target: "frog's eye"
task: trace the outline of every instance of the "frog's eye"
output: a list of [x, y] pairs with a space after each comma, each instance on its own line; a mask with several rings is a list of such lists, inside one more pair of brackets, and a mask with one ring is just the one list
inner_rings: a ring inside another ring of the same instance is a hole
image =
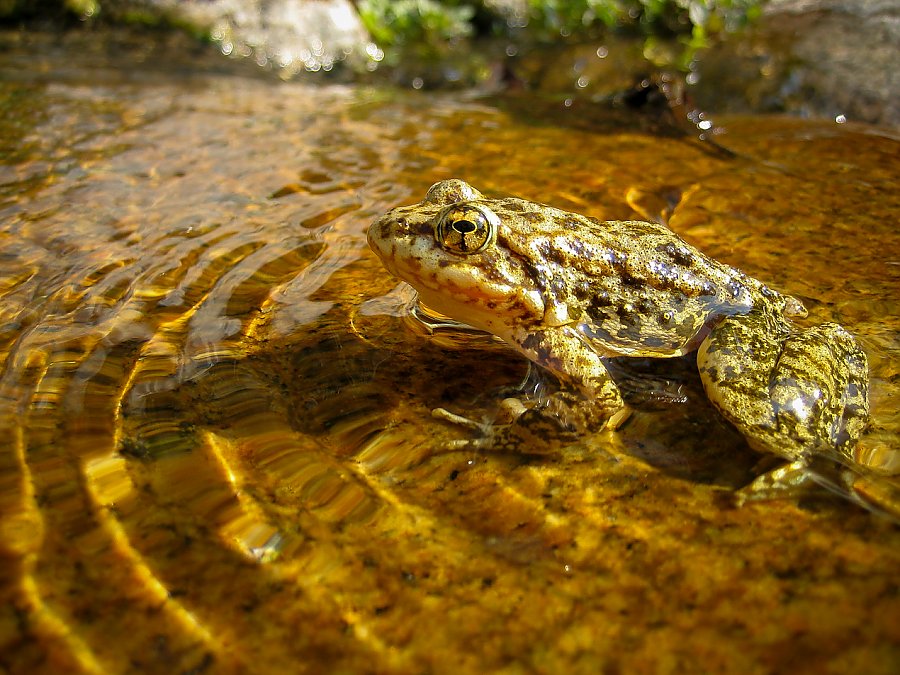
[[497, 216], [486, 208], [465, 204], [458, 204], [444, 211], [438, 218], [435, 233], [438, 243], [447, 251], [458, 254], [467, 254], [479, 252], [491, 244], [496, 236]]

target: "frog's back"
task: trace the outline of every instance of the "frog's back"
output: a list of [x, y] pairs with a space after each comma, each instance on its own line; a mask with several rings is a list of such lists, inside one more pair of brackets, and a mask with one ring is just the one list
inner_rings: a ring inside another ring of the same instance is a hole
[[607, 355], [674, 356], [693, 350], [711, 326], [719, 317], [746, 313], [764, 297], [776, 302], [781, 296], [739, 270], [709, 258], [661, 224], [641, 221], [600, 221], [518, 199], [506, 199], [495, 207], [505, 225], [498, 241], [514, 254], [532, 261], [547, 304], [563, 305], [595, 349]]

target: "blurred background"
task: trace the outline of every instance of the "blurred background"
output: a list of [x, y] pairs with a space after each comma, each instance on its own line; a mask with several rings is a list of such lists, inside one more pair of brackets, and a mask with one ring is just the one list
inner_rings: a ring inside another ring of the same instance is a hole
[[166, 33], [167, 51], [189, 52], [194, 59], [198, 49], [187, 43], [171, 44], [177, 32], [235, 59], [245, 59], [286, 80], [301, 73], [318, 72], [343, 80], [392, 82], [414, 88], [517, 86], [576, 97], [612, 96], [653, 74], [664, 73], [671, 87], [686, 89], [701, 108], [724, 112], [774, 112], [847, 119], [891, 126], [900, 123], [898, 92], [900, 25], [897, 3], [889, 0], [421, 0], [0, 0], [0, 20], [8, 29], [18, 26], [90, 31], [113, 25], [146, 31], [133, 37], [151, 51]]

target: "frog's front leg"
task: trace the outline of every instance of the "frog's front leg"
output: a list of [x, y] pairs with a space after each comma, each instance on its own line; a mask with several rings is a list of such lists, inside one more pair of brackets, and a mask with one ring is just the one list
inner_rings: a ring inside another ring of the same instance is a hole
[[541, 401], [523, 401], [513, 398], [504, 400], [498, 415], [491, 424], [480, 424], [441, 409], [434, 410], [435, 417], [475, 430], [479, 437], [454, 443], [453, 449], [484, 449], [535, 454], [551, 453], [574, 441], [583, 433], [597, 431], [603, 428], [616, 429], [626, 420], [630, 412], [624, 405], [620, 392], [599, 355], [583, 340], [575, 329], [568, 326], [561, 326], [528, 330], [505, 338], [534, 363], [555, 375], [563, 388]]
[[546, 413], [558, 415], [570, 425], [582, 431], [595, 431], [603, 428], [616, 429], [626, 420], [630, 412], [625, 406], [620, 392], [604, 363], [602, 357], [572, 324], [559, 326], [543, 327], [523, 330], [508, 337], [507, 341], [514, 345], [530, 360], [556, 376], [565, 389], [551, 399]]
[[820, 455], [849, 457], [868, 420], [868, 369], [866, 356], [852, 335], [836, 323], [828, 323], [797, 331], [775, 309], [756, 309], [745, 315], [726, 318], [713, 328], [698, 350], [698, 365], [705, 390], [710, 399], [728, 420], [738, 428], [754, 449], [779, 456], [799, 466]]
[[572, 325], [523, 329], [505, 338], [534, 363], [553, 374], [559, 381], [563, 388], [530, 408], [513, 398], [504, 401], [500, 420], [491, 427], [487, 442], [492, 448], [530, 452], [553, 452], [577, 439], [579, 435], [604, 429], [616, 429], [624, 423], [630, 412], [622, 400], [622, 395], [605, 366], [602, 358]]

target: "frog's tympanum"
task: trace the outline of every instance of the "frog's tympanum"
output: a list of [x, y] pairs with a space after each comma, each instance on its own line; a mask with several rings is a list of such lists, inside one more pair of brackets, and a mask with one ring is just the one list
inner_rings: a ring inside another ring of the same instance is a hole
[[[620, 392], [603, 363], [607, 357], [676, 357], [696, 350], [699, 370], [707, 396], [755, 449], [783, 457], [799, 467], [815, 455], [848, 456], [868, 421], [868, 372], [866, 356], [852, 335], [832, 322], [801, 330], [788, 319], [807, 314], [801, 302], [701, 253], [660, 223], [633, 221], [600, 221], [518, 198], [488, 199], [462, 180], [444, 180], [431, 187], [422, 203], [392, 209], [370, 226], [367, 240], [391, 273], [412, 285], [425, 305], [459, 321], [491, 333], [558, 378], [563, 388], [556, 403], [540, 411], [544, 415], [564, 415], [585, 430], [615, 428], [627, 415]], [[503, 445], [517, 434], [504, 435], [502, 427], [515, 429], [517, 420], [490, 429], [488, 443]]]

